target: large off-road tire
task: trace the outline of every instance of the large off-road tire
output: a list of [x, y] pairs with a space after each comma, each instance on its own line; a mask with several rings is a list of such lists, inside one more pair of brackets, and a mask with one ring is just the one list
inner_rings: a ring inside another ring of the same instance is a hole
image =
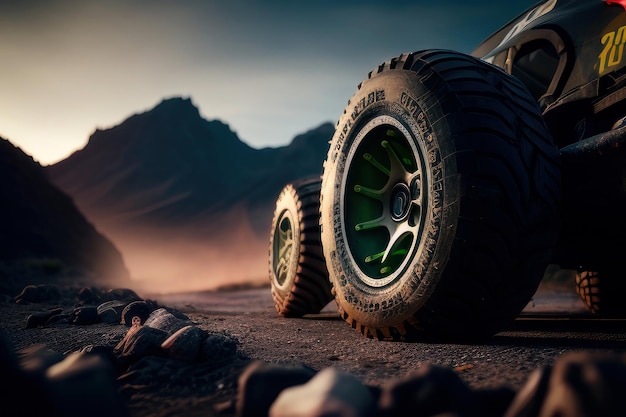
[[406, 54], [377, 67], [359, 87], [338, 122], [324, 166], [321, 196], [321, 220], [323, 249], [340, 314], [354, 328], [369, 337], [390, 340], [440, 339], [465, 341], [490, 337], [515, 318], [531, 299], [550, 260], [559, 227], [560, 176], [558, 152], [544, 124], [537, 103], [520, 82], [494, 66], [461, 53], [435, 50]]
[[272, 297], [278, 314], [287, 317], [297, 317], [307, 314], [319, 313], [332, 299], [331, 289], [321, 247], [319, 223], [319, 199], [321, 180], [317, 177], [300, 180], [285, 186], [277, 199], [270, 235], [269, 256], [269, 273]]
[[575, 280], [576, 284], [576, 291], [589, 311], [604, 317], [626, 317], [626, 303], [624, 303], [624, 297], [626, 294], [626, 275], [621, 268], [611, 269], [600, 270], [602, 271], [577, 271]]

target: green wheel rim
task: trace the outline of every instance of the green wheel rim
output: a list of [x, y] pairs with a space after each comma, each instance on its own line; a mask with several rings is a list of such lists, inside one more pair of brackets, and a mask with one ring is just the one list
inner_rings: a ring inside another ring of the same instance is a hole
[[275, 227], [273, 239], [273, 258], [272, 262], [275, 277], [278, 285], [283, 286], [292, 272], [290, 270], [293, 265], [293, 259], [296, 249], [294, 233], [294, 223], [290, 211], [284, 210], [280, 215]]
[[421, 142], [412, 136], [404, 125], [390, 116], [380, 116], [367, 123], [357, 134], [347, 157], [342, 196], [344, 235], [353, 261], [358, 267], [357, 275], [362, 282], [373, 287], [382, 287], [398, 279], [402, 274], [422, 241], [422, 231], [428, 209], [427, 177], [425, 168], [424, 151], [417, 145]]

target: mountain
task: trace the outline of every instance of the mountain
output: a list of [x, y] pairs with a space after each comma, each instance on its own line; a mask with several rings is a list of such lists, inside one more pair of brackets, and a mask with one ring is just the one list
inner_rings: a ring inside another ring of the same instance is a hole
[[218, 281], [223, 283], [267, 276], [267, 246], [275, 200], [283, 186], [294, 179], [321, 174], [322, 166], [334, 128], [329, 122], [294, 138], [290, 145], [277, 148], [254, 149], [240, 140], [227, 124], [217, 120], [210, 121], [203, 119], [190, 99], [177, 97], [164, 100], [152, 109], [132, 116], [111, 129], [95, 131], [86, 146], [59, 163], [45, 167], [51, 181], [73, 198], [80, 210], [121, 249], [133, 277], [146, 282], [159, 283], [155, 289], [164, 291], [175, 283], [196, 288], [209, 287]]
[[129, 285], [129, 273], [117, 248], [85, 219], [69, 197], [50, 182], [43, 167], [7, 140], [0, 137], [0, 180], [1, 184], [0, 201], [0, 284], [6, 290], [14, 290], [16, 286], [33, 283], [54, 282], [73, 274], [77, 279], [91, 281], [91, 285]]

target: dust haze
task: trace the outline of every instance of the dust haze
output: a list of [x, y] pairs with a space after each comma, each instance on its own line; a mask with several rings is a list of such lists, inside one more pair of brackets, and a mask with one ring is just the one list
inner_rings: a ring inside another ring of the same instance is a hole
[[[157, 294], [211, 290], [226, 286], [269, 283], [268, 274], [269, 223], [266, 234], [253, 229], [248, 220], [236, 209], [220, 222], [212, 222], [211, 226], [199, 225], [193, 229], [180, 227], [176, 228], [158, 227], [111, 227], [104, 231], [122, 254], [124, 262], [130, 273], [134, 288], [142, 292]], [[221, 223], [224, 227], [220, 229], [215, 223]]]

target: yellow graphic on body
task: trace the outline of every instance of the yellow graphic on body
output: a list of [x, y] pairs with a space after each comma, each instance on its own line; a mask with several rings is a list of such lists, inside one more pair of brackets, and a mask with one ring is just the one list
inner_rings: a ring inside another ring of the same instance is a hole
[[624, 49], [624, 45], [626, 42], [626, 26], [623, 26], [616, 30], [607, 33], [602, 37], [601, 42], [604, 47], [598, 57], [599, 59], [599, 68], [598, 70], [600, 75], [611, 68], [618, 65], [622, 62]]

